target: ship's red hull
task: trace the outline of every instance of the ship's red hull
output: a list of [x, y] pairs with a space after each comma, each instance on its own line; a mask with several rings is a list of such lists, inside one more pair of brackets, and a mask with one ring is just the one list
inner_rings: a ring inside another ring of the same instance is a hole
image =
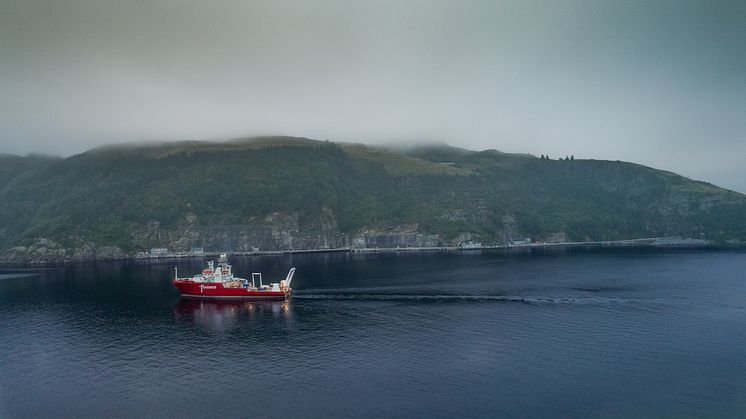
[[250, 290], [246, 288], [238, 287], [224, 287], [222, 283], [212, 282], [198, 282], [187, 280], [179, 280], [173, 280], [173, 283], [180, 292], [182, 297], [193, 298], [220, 299], [246, 299], [269, 300], [280, 300], [285, 299], [290, 296], [290, 290], [284, 291], [258, 290]]

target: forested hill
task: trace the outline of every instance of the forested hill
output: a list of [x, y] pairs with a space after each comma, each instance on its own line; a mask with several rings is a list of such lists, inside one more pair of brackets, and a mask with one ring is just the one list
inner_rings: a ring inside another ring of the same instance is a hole
[[469, 241], [500, 245], [526, 236], [536, 241], [606, 240], [670, 236], [746, 243], [746, 196], [660, 170], [625, 162], [586, 160], [551, 160], [523, 154], [507, 154], [492, 150], [477, 152], [446, 146], [423, 146], [397, 150], [285, 137], [236, 140], [224, 143], [192, 142], [102, 147], [67, 158], [0, 156], [0, 256], [0, 260], [117, 258], [160, 246], [177, 251], [200, 247], [208, 251], [239, 251], [363, 247], [452, 245]]

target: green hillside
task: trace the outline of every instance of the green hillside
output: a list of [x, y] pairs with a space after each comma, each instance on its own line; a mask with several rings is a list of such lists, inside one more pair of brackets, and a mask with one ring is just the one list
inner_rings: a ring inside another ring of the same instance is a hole
[[86, 256], [99, 247], [116, 247], [128, 255], [158, 246], [182, 251], [196, 246], [211, 250], [272, 250], [350, 246], [375, 235], [451, 245], [466, 239], [497, 245], [522, 236], [545, 241], [611, 240], [643, 237], [678, 236], [723, 241], [746, 240], [746, 196], [633, 163], [589, 160], [548, 160], [522, 154], [507, 154], [492, 150], [477, 152], [445, 146], [426, 146], [397, 150], [284, 137], [235, 140], [223, 143], [193, 142], [102, 147], [68, 158], [0, 156], [0, 249], [34, 246], [40, 238], [49, 239], [64, 252]]

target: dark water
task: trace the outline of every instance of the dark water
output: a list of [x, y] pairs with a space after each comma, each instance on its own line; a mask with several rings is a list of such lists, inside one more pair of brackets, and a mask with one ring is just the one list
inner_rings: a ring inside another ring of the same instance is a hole
[[[228, 303], [181, 301], [169, 281], [173, 266], [126, 263], [88, 264], [41, 270], [0, 270], [0, 417], [429, 417], [746, 417], [746, 252], [626, 252], [505, 255], [498, 253], [441, 253], [358, 255], [342, 254], [260, 257], [233, 260], [236, 273], [264, 272], [265, 277], [280, 278], [292, 264], [298, 268], [294, 284], [296, 295], [289, 303]], [[202, 261], [179, 261], [180, 274], [199, 271]]]

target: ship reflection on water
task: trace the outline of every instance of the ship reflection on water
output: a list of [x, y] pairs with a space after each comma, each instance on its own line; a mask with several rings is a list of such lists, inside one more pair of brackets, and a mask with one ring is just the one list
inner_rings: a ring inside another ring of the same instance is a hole
[[193, 322], [206, 331], [216, 333], [228, 332], [237, 328], [244, 323], [252, 323], [266, 320], [272, 322], [289, 322], [292, 318], [291, 302], [287, 300], [281, 301], [259, 301], [205, 300], [181, 298], [174, 307], [175, 318], [180, 321]]

